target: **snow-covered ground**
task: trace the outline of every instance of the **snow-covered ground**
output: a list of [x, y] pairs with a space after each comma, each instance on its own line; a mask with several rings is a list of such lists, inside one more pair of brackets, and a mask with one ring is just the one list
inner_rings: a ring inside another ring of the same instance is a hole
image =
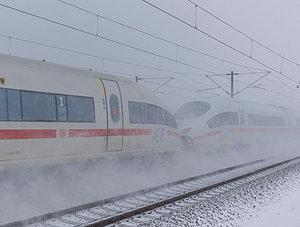
[[152, 164], [147, 166], [144, 162], [134, 162], [123, 166], [117, 161], [109, 164], [106, 162], [98, 166], [92, 166], [87, 169], [80, 168], [76, 170], [65, 169], [67, 177], [64, 179], [52, 177], [31, 176], [23, 179], [22, 175], [13, 180], [9, 178], [5, 178], [1, 180], [0, 189], [1, 198], [0, 209], [0, 225], [15, 221], [32, 217], [86, 203], [95, 201], [162, 184], [193, 176], [210, 172], [220, 169], [252, 161], [270, 155], [259, 150], [223, 150], [219, 150], [193, 153], [193, 152], [184, 151], [172, 157], [168, 157], [164, 160], [159, 159], [147, 160]]
[[246, 227], [261, 226], [284, 227], [282, 226], [291, 227], [300, 227], [300, 180], [298, 179], [289, 186], [289, 190], [285, 191], [279, 198], [259, 213], [258, 217], [254, 218], [244, 225]]
[[26, 176], [9, 176], [1, 179], [0, 188], [1, 201], [0, 204], [0, 225], [19, 220], [24, 219], [67, 208], [127, 193], [193, 176], [210, 172], [220, 169], [256, 160], [259, 152], [255, 152], [251, 150], [240, 151], [222, 150], [199, 152], [195, 153], [187, 151], [165, 157], [156, 157], [151, 160], [148, 156], [146, 162], [135, 160], [124, 163], [118, 160], [108, 160], [104, 162], [88, 168], [63, 169], [63, 174], [67, 176], [63, 178], [55, 176], [45, 176], [34, 175]]
[[145, 225], [146, 226], [244, 226], [248, 227], [265, 226], [285, 226], [292, 227], [300, 226], [300, 200], [299, 196], [300, 190], [300, 164], [287, 170], [281, 171], [271, 177], [265, 177], [261, 179], [225, 193], [199, 202], [198, 203], [171, 213]]

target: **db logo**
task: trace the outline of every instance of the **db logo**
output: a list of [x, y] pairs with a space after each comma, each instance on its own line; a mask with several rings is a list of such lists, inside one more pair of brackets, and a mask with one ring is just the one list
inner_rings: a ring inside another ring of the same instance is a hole
[[117, 114], [117, 109], [115, 108], [113, 108], [112, 112], [113, 114]]

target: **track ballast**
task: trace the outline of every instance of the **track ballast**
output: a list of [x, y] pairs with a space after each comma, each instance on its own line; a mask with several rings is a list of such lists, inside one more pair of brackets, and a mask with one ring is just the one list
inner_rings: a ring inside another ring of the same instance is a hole
[[48, 226], [54, 227], [93, 226], [104, 226], [108, 225], [117, 226], [136, 226], [148, 223], [153, 220], [182, 208], [223, 193], [260, 178], [274, 173], [289, 166], [299, 162], [300, 157], [284, 160], [286, 161], [266, 160], [262, 160], [242, 165], [221, 170], [215, 172], [186, 179], [140, 191], [97, 202], [86, 204], [68, 209], [8, 224], [7, 226], [22, 226], [43, 227]]

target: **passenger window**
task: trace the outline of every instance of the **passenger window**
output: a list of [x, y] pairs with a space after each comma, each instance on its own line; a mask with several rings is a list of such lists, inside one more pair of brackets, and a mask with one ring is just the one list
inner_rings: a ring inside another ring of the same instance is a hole
[[8, 110], [8, 120], [11, 121], [21, 121], [21, 106], [20, 95], [20, 91], [18, 90], [7, 89]]
[[150, 104], [147, 104], [148, 106], [149, 122], [147, 123], [152, 124], [160, 124], [164, 123], [162, 121], [162, 117], [160, 109], [160, 107]]
[[134, 102], [130, 101], [128, 102], [129, 112], [129, 119], [130, 123], [151, 124], [159, 124], [177, 128], [177, 125], [175, 120], [173, 116], [166, 110], [158, 106], [151, 104], [139, 102]]
[[149, 121], [149, 117], [148, 104], [144, 103], [141, 103], [141, 123], [145, 124], [149, 124], [150, 123]]
[[21, 92], [22, 102], [22, 112], [23, 120], [26, 121], [56, 121], [56, 108], [55, 95], [51, 94], [32, 92], [23, 91]]
[[285, 118], [277, 116], [262, 115], [256, 114], [250, 114], [252, 113], [248, 114], [248, 122], [249, 126], [264, 126], [277, 127], [281, 127], [285, 126]]
[[224, 112], [219, 114], [207, 121], [207, 123], [210, 128], [214, 128], [224, 126], [237, 126], [239, 125], [238, 114], [237, 112]]
[[67, 112], [66, 101], [66, 97], [63, 95], [56, 95], [57, 111], [58, 117], [58, 121], [67, 121]]
[[110, 97], [110, 111], [111, 119], [115, 122], [117, 122], [119, 119], [120, 114], [119, 113], [119, 100], [117, 96], [113, 94]]
[[129, 113], [129, 122], [132, 123], [141, 123], [141, 103], [137, 102], [133, 102], [129, 101], [128, 103]]
[[94, 106], [94, 102], [93, 98], [86, 97], [68, 96], [67, 97], [67, 101], [68, 117], [68, 121], [75, 122], [95, 122]]
[[175, 112], [174, 117], [177, 119], [191, 119], [199, 117], [207, 113], [210, 108], [210, 104], [206, 102], [198, 101], [194, 101], [185, 103]]
[[0, 89], [0, 120], [7, 120], [7, 106], [6, 91], [5, 89]]

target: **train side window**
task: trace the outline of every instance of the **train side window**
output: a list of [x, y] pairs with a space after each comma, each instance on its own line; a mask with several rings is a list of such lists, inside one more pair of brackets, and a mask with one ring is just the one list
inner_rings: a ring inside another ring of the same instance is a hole
[[117, 122], [118, 121], [120, 116], [119, 111], [119, 100], [117, 96], [113, 94], [110, 97], [110, 111], [111, 119], [115, 122]]
[[20, 95], [20, 91], [18, 90], [7, 89], [8, 110], [8, 120], [11, 121], [21, 121], [21, 106]]
[[167, 117], [167, 125], [174, 128], [177, 128], [177, 124], [175, 118], [170, 113], [166, 111]]
[[157, 106], [151, 104], [147, 104], [149, 117], [149, 122], [147, 123], [152, 124], [161, 124], [163, 123], [162, 118], [161, 112], [161, 108]]
[[142, 122], [141, 113], [141, 103], [137, 102], [128, 101], [130, 102], [128, 102], [129, 114], [129, 122], [132, 123], [140, 123]]
[[95, 122], [94, 102], [94, 99], [89, 97], [68, 96], [67, 96], [67, 103], [68, 117], [68, 121], [75, 122]]
[[60, 121], [67, 121], [67, 113], [66, 100], [66, 96], [62, 95], [56, 95], [57, 112], [57, 120]]
[[0, 89], [0, 120], [4, 121], [7, 120], [7, 104], [6, 93], [6, 89]]
[[140, 123], [143, 124], [147, 124], [149, 123], [149, 119], [148, 106], [146, 103], [140, 103], [141, 105], [141, 119]]
[[284, 117], [276, 116], [265, 115], [255, 114], [250, 113], [249, 115], [248, 113], [248, 122], [249, 126], [261, 126], [278, 127], [284, 127], [285, 125], [285, 119]]
[[161, 115], [162, 121], [164, 125], [169, 125], [168, 114], [168, 112], [166, 110], [162, 109], [161, 110]]
[[191, 119], [199, 117], [203, 115], [209, 111], [210, 107], [211, 107], [209, 103], [200, 101], [194, 101], [185, 103], [175, 112], [174, 117], [177, 119]]
[[177, 128], [177, 125], [174, 117], [166, 110], [158, 106], [151, 104], [146, 103], [129, 101], [128, 103], [129, 111], [129, 121], [130, 123], [151, 124], [159, 124]]
[[238, 114], [237, 112], [224, 112], [219, 114], [207, 121], [207, 123], [210, 128], [214, 128], [224, 126], [237, 126], [239, 125]]
[[22, 103], [22, 116], [24, 121], [56, 121], [56, 107], [55, 96], [56, 95], [43, 93], [35, 92], [22, 91], [21, 93]]

